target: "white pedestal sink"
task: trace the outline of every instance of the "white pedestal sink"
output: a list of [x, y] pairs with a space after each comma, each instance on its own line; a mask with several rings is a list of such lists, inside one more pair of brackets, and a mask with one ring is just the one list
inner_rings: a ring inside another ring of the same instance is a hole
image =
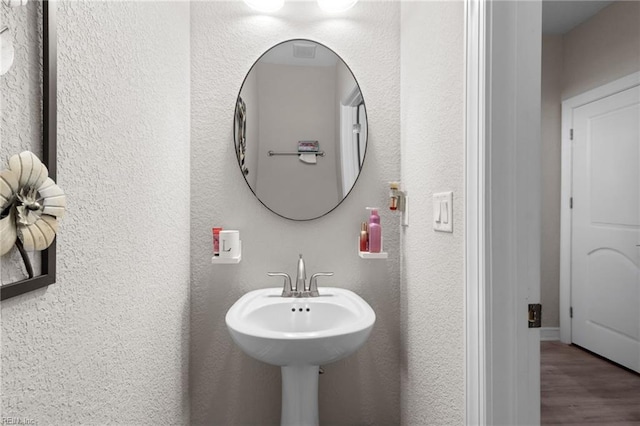
[[271, 288], [252, 291], [241, 297], [227, 312], [226, 323], [234, 341], [249, 356], [269, 364], [281, 366], [282, 376], [282, 409], [281, 424], [288, 426], [318, 425], [318, 378], [319, 366], [336, 361], [353, 353], [366, 341], [375, 322], [375, 313], [368, 303], [355, 293], [345, 289], [326, 287], [319, 289], [320, 297], [298, 298], [281, 298], [282, 288]]

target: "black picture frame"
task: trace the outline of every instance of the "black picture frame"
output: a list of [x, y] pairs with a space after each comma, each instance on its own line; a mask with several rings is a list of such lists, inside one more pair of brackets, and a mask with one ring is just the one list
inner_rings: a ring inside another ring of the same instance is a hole
[[[43, 54], [43, 101], [42, 105], [43, 123], [43, 136], [42, 141], [43, 163], [47, 166], [50, 178], [56, 180], [57, 156], [57, 42], [56, 19], [56, 2], [52, 0], [43, 0], [42, 4], [43, 34], [42, 44]], [[39, 276], [11, 283], [5, 284], [0, 287], [0, 301], [10, 298], [56, 283], [56, 239], [50, 247], [42, 252], [41, 259], [41, 272]]]

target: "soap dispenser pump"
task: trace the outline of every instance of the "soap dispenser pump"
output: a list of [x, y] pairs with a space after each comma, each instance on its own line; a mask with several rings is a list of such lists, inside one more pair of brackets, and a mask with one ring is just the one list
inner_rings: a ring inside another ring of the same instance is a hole
[[382, 248], [382, 231], [380, 223], [380, 218], [378, 214], [378, 207], [367, 207], [367, 210], [370, 210], [369, 225], [369, 253], [377, 253], [381, 252]]

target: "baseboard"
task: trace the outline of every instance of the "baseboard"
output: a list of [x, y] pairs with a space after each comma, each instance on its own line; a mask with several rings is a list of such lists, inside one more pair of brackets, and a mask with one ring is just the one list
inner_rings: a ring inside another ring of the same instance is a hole
[[540, 330], [540, 340], [543, 341], [559, 341], [560, 339], [560, 331], [559, 327], [542, 327]]

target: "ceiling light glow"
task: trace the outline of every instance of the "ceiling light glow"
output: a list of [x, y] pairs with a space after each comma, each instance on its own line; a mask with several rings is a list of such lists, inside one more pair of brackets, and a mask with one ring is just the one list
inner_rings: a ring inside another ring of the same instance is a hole
[[318, 4], [320, 8], [326, 12], [335, 13], [339, 12], [343, 12], [351, 8], [356, 4], [358, 0], [318, 0]]
[[284, 4], [284, 0], [243, 0], [246, 4], [255, 10], [262, 12], [274, 12], [280, 9]]

